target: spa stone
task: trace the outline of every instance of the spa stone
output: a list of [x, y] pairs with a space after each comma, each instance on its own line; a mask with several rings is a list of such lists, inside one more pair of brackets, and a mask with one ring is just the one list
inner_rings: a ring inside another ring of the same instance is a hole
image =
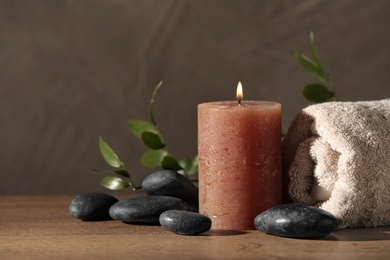
[[112, 205], [118, 201], [116, 198], [108, 194], [99, 192], [89, 192], [87, 193], [80, 194], [74, 197], [70, 204], [68, 208], [71, 215], [76, 218], [87, 221], [102, 220], [112, 219], [109, 214], [109, 210]]
[[142, 185], [143, 190], [150, 195], [159, 195], [177, 197], [182, 199], [188, 203], [193, 208], [190, 210], [197, 211], [198, 209], [198, 189], [189, 179], [173, 170], [162, 170], [153, 173], [148, 176], [143, 180]]
[[319, 238], [327, 235], [333, 231], [337, 226], [337, 220], [332, 214], [322, 209], [298, 203], [291, 203], [277, 206], [263, 212], [255, 218], [254, 222], [256, 229], [274, 235], [295, 238]]
[[184, 235], [194, 235], [202, 233], [208, 231], [211, 227], [212, 222], [210, 218], [204, 215], [197, 213], [189, 211], [181, 210], [168, 210], [160, 215], [159, 221], [162, 227], [174, 233]]
[[159, 224], [159, 218], [162, 213], [168, 210], [174, 209], [187, 210], [188, 206], [182, 199], [173, 197], [165, 196], [145, 196], [141, 197], [138, 197], [121, 200], [116, 203], [110, 208], [109, 213], [112, 218], [118, 220], [128, 223], [158, 224]]

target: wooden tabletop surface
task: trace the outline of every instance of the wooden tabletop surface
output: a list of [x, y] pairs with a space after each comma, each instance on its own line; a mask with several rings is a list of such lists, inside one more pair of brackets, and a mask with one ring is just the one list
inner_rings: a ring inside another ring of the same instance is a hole
[[68, 196], [32, 196], [28, 197], [12, 196], [2, 196], [0, 200], [0, 259], [215, 259], [343, 259], [390, 259], [390, 227], [386, 227], [367, 229], [347, 229], [334, 232], [322, 239], [316, 240], [283, 238], [266, 234], [256, 230], [248, 231], [228, 231], [222, 232], [210, 231], [198, 236], [186, 236], [173, 234], [159, 226], [150, 226], [125, 224], [119, 221], [86, 222], [75, 219], [69, 215], [67, 207], [72, 198]]

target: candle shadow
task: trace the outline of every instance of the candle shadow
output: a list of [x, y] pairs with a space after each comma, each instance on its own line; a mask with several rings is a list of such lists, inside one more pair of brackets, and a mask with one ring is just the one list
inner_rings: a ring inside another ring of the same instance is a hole
[[243, 235], [247, 233], [248, 232], [243, 231], [231, 230], [211, 230], [207, 232], [202, 235], [209, 236], [230, 236]]

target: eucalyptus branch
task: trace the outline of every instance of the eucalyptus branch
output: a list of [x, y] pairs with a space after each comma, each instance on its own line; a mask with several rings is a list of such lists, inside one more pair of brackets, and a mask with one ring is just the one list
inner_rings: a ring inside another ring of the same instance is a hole
[[145, 146], [149, 148], [141, 157], [140, 161], [143, 166], [149, 168], [160, 166], [164, 169], [174, 170], [180, 172], [187, 177], [197, 172], [197, 157], [190, 158], [178, 161], [168, 150], [167, 146], [163, 139], [162, 135], [159, 129], [154, 116], [154, 103], [156, 95], [162, 84], [161, 80], [155, 88], [152, 95], [149, 106], [149, 112], [150, 122], [141, 120], [129, 120], [128, 123], [129, 129], [132, 134], [142, 140]]
[[155, 88], [152, 95], [149, 106], [149, 115], [151, 123], [157, 128], [158, 128], [158, 126], [154, 117], [154, 112], [153, 110], [155, 97], [158, 91], [162, 85], [163, 84], [163, 80], [162, 82], [161, 80]]
[[295, 57], [301, 65], [317, 82], [306, 85], [303, 90], [303, 96], [308, 100], [315, 103], [319, 103], [332, 101], [336, 101], [336, 96], [332, 86], [331, 78], [329, 74], [325, 72], [315, 48], [314, 43], [314, 36], [313, 32], [310, 32], [310, 37], [309, 42], [312, 59], [306, 56], [299, 52], [295, 48]]
[[[196, 173], [198, 170], [198, 163], [197, 156], [178, 161], [168, 150], [154, 116], [154, 104], [157, 93], [163, 84], [161, 80], [154, 89], [149, 105], [149, 117], [150, 121], [135, 119], [128, 120], [128, 127], [131, 133], [136, 137], [141, 140], [148, 150], [141, 155], [140, 164], [147, 168], [152, 168], [160, 166], [164, 169], [174, 170], [189, 178], [189, 175]], [[101, 185], [109, 189], [118, 190], [130, 187], [134, 190], [141, 188], [136, 186], [135, 186], [128, 171], [123, 163], [109, 145], [100, 136], [99, 141], [100, 152], [107, 163], [116, 170], [104, 170], [92, 169], [96, 171], [106, 173], [113, 173], [121, 176], [119, 177], [111, 176], [107, 176], [102, 179]]]

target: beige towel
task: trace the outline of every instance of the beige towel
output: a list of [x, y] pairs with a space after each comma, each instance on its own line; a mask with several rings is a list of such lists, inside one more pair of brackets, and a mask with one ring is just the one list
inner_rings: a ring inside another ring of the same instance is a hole
[[370, 227], [390, 225], [390, 100], [383, 100], [379, 101], [359, 102], [332, 102], [309, 106], [301, 111], [291, 125], [283, 141], [283, 168], [285, 195], [292, 201], [317, 206], [334, 214], [339, 221], [339, 228], [354, 227]]

